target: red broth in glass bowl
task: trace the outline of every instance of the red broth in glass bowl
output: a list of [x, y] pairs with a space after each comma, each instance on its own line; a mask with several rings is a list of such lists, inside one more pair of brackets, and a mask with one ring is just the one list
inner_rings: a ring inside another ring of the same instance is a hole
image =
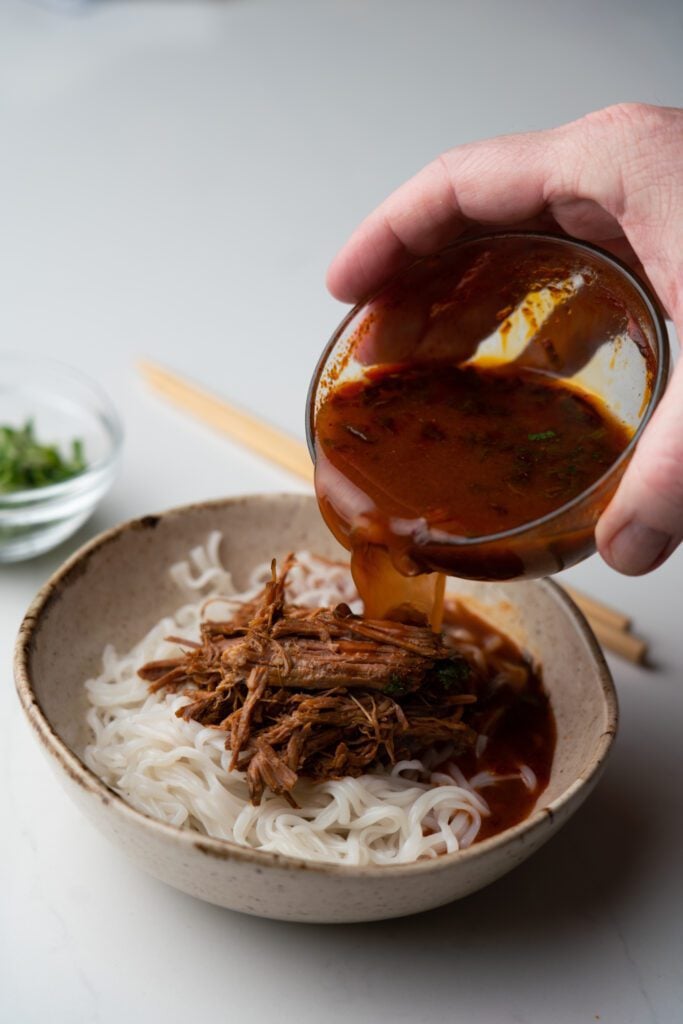
[[657, 305], [637, 277], [610, 255], [590, 245], [561, 237], [519, 231], [466, 239], [437, 254], [417, 261], [349, 314], [330, 340], [316, 369], [309, 395], [308, 441], [315, 463], [316, 492], [323, 516], [337, 539], [352, 551], [353, 573], [371, 617], [428, 615], [438, 627], [440, 573], [486, 581], [546, 576], [573, 564], [595, 551], [594, 525], [614, 493], [640, 435], [664, 390], [668, 369], [666, 331]]

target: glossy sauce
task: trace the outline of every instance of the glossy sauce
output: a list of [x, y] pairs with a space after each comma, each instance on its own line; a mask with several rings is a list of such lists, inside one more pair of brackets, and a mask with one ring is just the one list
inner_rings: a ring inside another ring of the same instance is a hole
[[467, 779], [484, 771], [500, 776], [518, 773], [523, 764], [531, 769], [536, 777], [536, 786], [530, 790], [520, 778], [498, 780], [481, 791], [492, 813], [484, 817], [476, 841], [480, 841], [524, 820], [530, 813], [549, 781], [556, 742], [556, 727], [550, 703], [543, 686], [540, 671], [531, 666], [512, 642], [458, 602], [445, 607], [445, 631], [451, 626], [464, 626], [481, 646], [495, 633], [499, 642], [494, 659], [503, 664], [508, 663], [516, 669], [519, 680], [500, 684], [491, 679], [483, 691], [478, 691], [478, 701], [467, 711], [467, 723], [478, 733], [489, 737], [484, 750], [477, 758], [474, 751], [454, 759]]
[[372, 503], [379, 519], [424, 519], [431, 526], [462, 537], [489, 535], [528, 523], [551, 512], [578, 495], [605, 472], [627, 445], [631, 434], [596, 398], [536, 371], [527, 369], [427, 366], [371, 371], [366, 381], [343, 385], [330, 395], [320, 411], [316, 425], [318, 450]]
[[[628, 444], [632, 433], [598, 399], [539, 370], [512, 366], [430, 364], [372, 368], [363, 380], [340, 385], [329, 393], [316, 418], [316, 491], [323, 515], [336, 537], [352, 551], [353, 574], [369, 615], [400, 617], [410, 604], [429, 616], [438, 583], [426, 578], [412, 586], [405, 578], [434, 570], [459, 574], [450, 539], [487, 537], [533, 522], [565, 505], [604, 475]], [[494, 563], [479, 578], [509, 578], [519, 574], [502, 561], [502, 572]]]

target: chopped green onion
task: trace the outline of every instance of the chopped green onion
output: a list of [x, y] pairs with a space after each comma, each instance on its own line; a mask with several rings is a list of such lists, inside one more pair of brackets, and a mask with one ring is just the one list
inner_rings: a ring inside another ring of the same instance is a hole
[[409, 688], [407, 681], [402, 678], [398, 673], [391, 673], [389, 677], [389, 682], [384, 689], [385, 693], [390, 696], [395, 697], [404, 695], [408, 692]]
[[557, 435], [555, 431], [551, 429], [538, 433], [532, 433], [528, 434], [528, 441], [542, 441], [551, 440], [557, 438]]
[[465, 659], [453, 659], [446, 664], [438, 667], [436, 673], [440, 683], [446, 689], [450, 689], [458, 686], [469, 679], [471, 674], [471, 667]]
[[82, 472], [86, 467], [83, 444], [79, 438], [72, 442], [70, 455], [65, 457], [60, 452], [56, 445], [46, 445], [39, 443], [36, 439], [32, 420], [28, 420], [24, 426], [18, 429], [5, 425], [0, 427], [0, 494], [20, 490], [37, 488], [64, 481]]

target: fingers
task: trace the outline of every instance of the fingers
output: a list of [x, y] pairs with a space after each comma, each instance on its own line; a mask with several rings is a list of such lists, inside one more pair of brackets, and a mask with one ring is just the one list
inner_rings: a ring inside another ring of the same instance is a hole
[[602, 110], [553, 130], [502, 137], [455, 148], [438, 158], [395, 192], [360, 225], [332, 263], [328, 273], [328, 288], [342, 301], [358, 301], [375, 291], [389, 276], [416, 257], [434, 252], [471, 227], [532, 226], [554, 227], [582, 239], [596, 242], [635, 265], [639, 259], [668, 309], [673, 282], [670, 261], [660, 246], [661, 232], [668, 213], [665, 197], [680, 164], [683, 112], [639, 104], [624, 104]]
[[460, 233], [465, 226], [445, 164], [438, 160], [429, 165], [385, 200], [356, 230], [328, 269], [327, 285], [332, 294], [342, 301], [355, 302], [371, 294], [409, 259], [436, 250]]
[[683, 364], [678, 364], [667, 392], [639, 444], [615, 497], [599, 521], [596, 531], [598, 549], [605, 560], [615, 569], [628, 575], [640, 575], [657, 567], [673, 552], [683, 538]]
[[332, 263], [327, 280], [330, 291], [342, 301], [358, 301], [375, 291], [389, 276], [415, 257], [436, 251], [455, 238], [474, 222], [485, 225], [520, 224], [541, 213], [545, 205], [544, 189], [553, 160], [552, 131], [535, 134], [509, 136], [457, 148], [438, 158], [395, 192], [360, 225]]
[[497, 330], [501, 322], [501, 310], [514, 309], [528, 292], [527, 278], [518, 271], [518, 262], [510, 257], [509, 251], [501, 252], [482, 244], [475, 259], [470, 252], [455, 248], [439, 260], [438, 269], [428, 261], [414, 265], [399, 276], [395, 285], [389, 284], [364, 309], [364, 316], [356, 332], [354, 355], [362, 364], [399, 363], [408, 359], [462, 361], [473, 355], [481, 341]]
[[[659, 298], [676, 322], [679, 338], [683, 337], [683, 263], [680, 257], [680, 240], [683, 229], [683, 182], [680, 176], [683, 156], [683, 111], [637, 106], [618, 107], [602, 113], [601, 130], [610, 117], [618, 118], [628, 143], [621, 163], [622, 189], [621, 210], [614, 209]], [[657, 567], [673, 552], [683, 538], [683, 364], [679, 363], [664, 397], [641, 440], [615, 496], [597, 525], [596, 538], [600, 553], [612, 567], [628, 575], [640, 575]], [[599, 187], [596, 179], [590, 186], [595, 194]]]
[[[358, 301], [373, 292], [392, 274], [414, 258], [439, 249], [465, 231], [483, 227], [524, 226], [548, 220], [569, 233], [602, 245], [644, 271], [683, 336], [683, 260], [680, 255], [680, 239], [683, 235], [683, 111], [629, 104], [609, 108], [552, 131], [505, 137], [456, 148], [433, 162], [385, 201], [356, 231], [329, 268], [328, 285], [333, 294], [344, 301]], [[642, 438], [615, 497], [597, 525], [596, 537], [601, 554], [613, 567], [627, 574], [641, 574], [661, 563], [683, 538], [683, 363], [678, 367], [665, 398]]]

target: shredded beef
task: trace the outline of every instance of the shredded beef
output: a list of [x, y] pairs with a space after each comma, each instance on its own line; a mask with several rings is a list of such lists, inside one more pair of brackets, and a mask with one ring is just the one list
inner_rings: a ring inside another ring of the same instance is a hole
[[294, 805], [292, 791], [300, 775], [317, 781], [356, 775], [419, 756], [434, 744], [449, 743], [456, 754], [472, 747], [476, 734], [462, 720], [464, 708], [476, 700], [477, 671], [451, 641], [423, 626], [372, 620], [353, 615], [347, 605], [311, 610], [285, 602], [285, 584], [294, 559], [290, 555], [278, 576], [273, 562], [272, 577], [256, 600], [242, 606], [229, 622], [203, 622], [200, 643], [170, 637], [186, 649], [180, 657], [146, 663], [138, 672], [152, 690], [182, 691], [189, 700], [176, 714], [224, 731], [232, 767], [246, 771], [251, 801], [258, 805], [266, 788], [287, 798]]

